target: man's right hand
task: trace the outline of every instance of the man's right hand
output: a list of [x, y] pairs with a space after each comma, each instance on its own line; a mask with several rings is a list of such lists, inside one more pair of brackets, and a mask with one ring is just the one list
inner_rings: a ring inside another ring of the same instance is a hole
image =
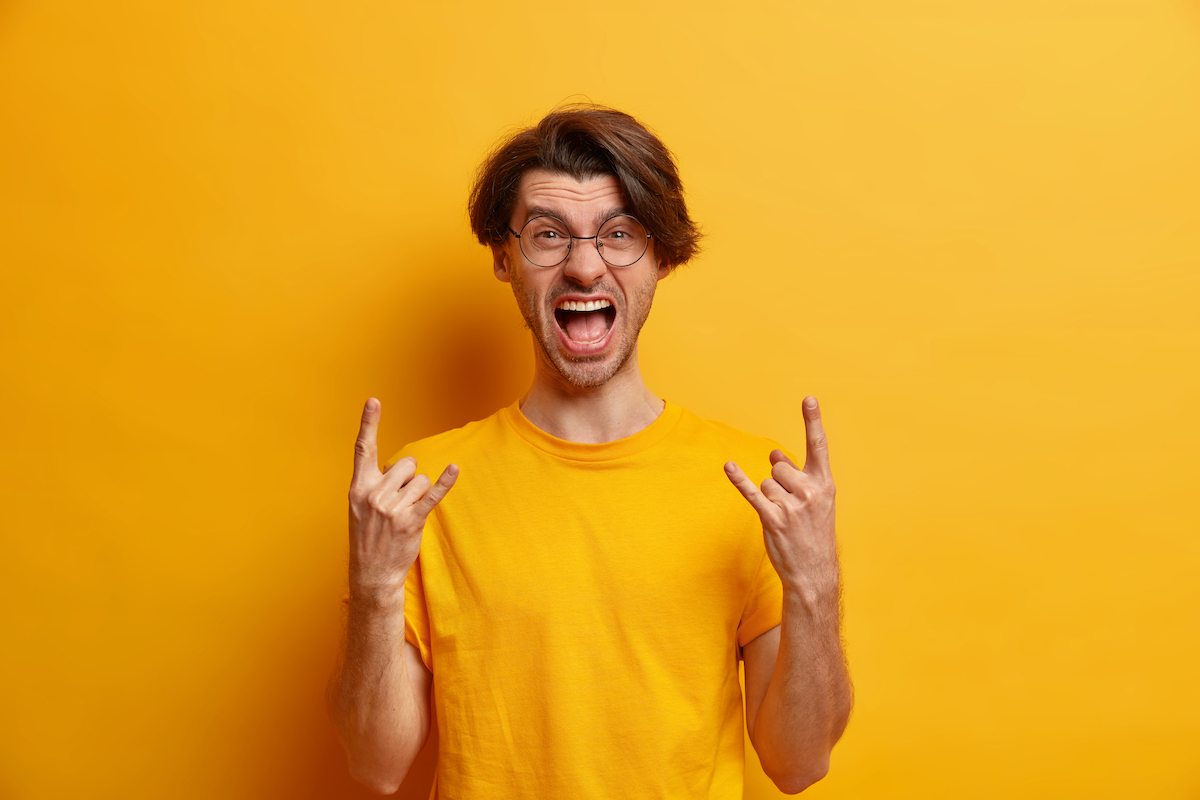
[[416, 473], [416, 460], [411, 457], [400, 459], [385, 472], [379, 470], [376, 437], [382, 407], [377, 399], [369, 398], [364, 407], [359, 435], [355, 447], [354, 469], [349, 495], [349, 584], [351, 601], [361, 598], [373, 603], [402, 606], [404, 581], [418, 554], [426, 517], [446, 495], [455, 483], [459, 470], [456, 464], [448, 465], [434, 485], [426, 475]]

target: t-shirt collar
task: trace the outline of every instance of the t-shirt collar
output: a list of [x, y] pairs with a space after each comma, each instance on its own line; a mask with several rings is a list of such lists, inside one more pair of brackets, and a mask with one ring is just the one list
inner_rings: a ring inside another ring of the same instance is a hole
[[610, 442], [600, 443], [579, 443], [558, 438], [537, 427], [521, 412], [519, 400], [501, 411], [501, 416], [520, 436], [535, 447], [558, 457], [570, 460], [594, 462], [611, 460], [630, 456], [645, 450], [662, 440], [672, 430], [682, 414], [682, 408], [667, 401], [663, 411], [655, 421], [634, 435]]

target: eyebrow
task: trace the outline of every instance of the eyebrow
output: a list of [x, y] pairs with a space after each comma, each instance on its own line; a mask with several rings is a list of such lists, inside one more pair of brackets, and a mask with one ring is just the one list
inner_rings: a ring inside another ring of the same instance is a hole
[[[531, 219], [541, 216], [550, 216], [565, 222], [557, 212], [548, 208], [539, 206], [530, 206], [527, 210], [525, 221], [526, 223]], [[607, 212], [600, 216], [599, 221], [600, 225], [612, 218], [621, 215], [630, 215], [630, 213], [625, 207], [621, 206]]]

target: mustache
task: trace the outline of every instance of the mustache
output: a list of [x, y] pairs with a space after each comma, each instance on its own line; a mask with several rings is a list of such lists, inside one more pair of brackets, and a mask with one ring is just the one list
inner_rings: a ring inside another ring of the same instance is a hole
[[607, 295], [612, 298], [615, 304], [624, 305], [624, 296], [616, 287], [599, 284], [592, 286], [585, 290], [575, 287], [565, 285], [556, 287], [549, 291], [546, 297], [546, 301], [552, 308], [557, 306], [558, 301], [563, 295], [572, 294], [587, 299], [593, 296]]

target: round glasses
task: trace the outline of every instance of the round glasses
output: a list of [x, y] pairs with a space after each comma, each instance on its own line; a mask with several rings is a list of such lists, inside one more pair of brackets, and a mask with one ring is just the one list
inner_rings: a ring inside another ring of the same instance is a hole
[[574, 240], [593, 240], [599, 255], [611, 267], [627, 267], [637, 262], [647, 250], [651, 235], [637, 219], [628, 215], [620, 214], [605, 221], [596, 235], [591, 237], [573, 236], [564, 222], [553, 216], [545, 215], [532, 218], [523, 227], [519, 234], [509, 226], [509, 230], [518, 240], [520, 248], [525, 257], [536, 266], [547, 268], [556, 266], [567, 259], [572, 249]]

